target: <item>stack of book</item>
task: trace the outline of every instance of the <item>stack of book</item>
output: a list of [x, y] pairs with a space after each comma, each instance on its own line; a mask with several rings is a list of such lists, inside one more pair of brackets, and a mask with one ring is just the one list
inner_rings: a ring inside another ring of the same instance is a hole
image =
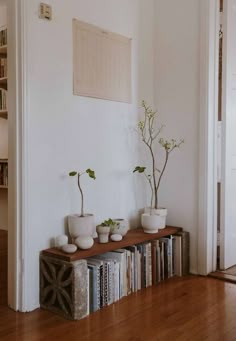
[[5, 58], [1, 57], [0, 60], [0, 78], [7, 78], [7, 58]]
[[98, 310], [119, 300], [123, 297], [139, 290], [159, 283], [164, 280], [173, 276], [181, 276], [189, 273], [189, 232], [180, 232], [177, 234], [140, 244], [130, 246], [126, 248], [109, 252], [87, 259], [88, 273], [88, 314]]
[[3, 162], [3, 164], [0, 160], [0, 186], [8, 186], [8, 163]]
[[3, 89], [0, 89], [0, 110], [7, 110], [7, 91]]
[[7, 28], [6, 28], [0, 31], [0, 46], [4, 46], [7, 45]]

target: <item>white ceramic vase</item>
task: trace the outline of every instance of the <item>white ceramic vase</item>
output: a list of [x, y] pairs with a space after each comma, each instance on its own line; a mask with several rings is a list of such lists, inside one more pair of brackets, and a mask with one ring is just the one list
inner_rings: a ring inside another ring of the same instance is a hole
[[115, 226], [111, 228], [111, 234], [117, 234], [122, 236], [122, 237], [126, 235], [129, 229], [129, 222], [127, 220], [123, 219], [116, 218], [118, 219], [112, 219], [116, 224]]
[[96, 230], [98, 235], [99, 243], [108, 243], [109, 240], [110, 226], [106, 226], [98, 225], [96, 228]]
[[165, 208], [159, 208], [157, 209], [149, 207], [147, 207], [144, 209], [144, 213], [149, 213], [151, 215], [155, 215], [159, 216], [159, 229], [162, 229], [166, 227], [166, 223], [167, 209]]
[[91, 214], [86, 214], [86, 215], [82, 217], [78, 215], [74, 214], [75, 215], [69, 215], [68, 218], [68, 222], [69, 232], [73, 242], [77, 237], [81, 237], [88, 236], [94, 237], [95, 227], [94, 216]]

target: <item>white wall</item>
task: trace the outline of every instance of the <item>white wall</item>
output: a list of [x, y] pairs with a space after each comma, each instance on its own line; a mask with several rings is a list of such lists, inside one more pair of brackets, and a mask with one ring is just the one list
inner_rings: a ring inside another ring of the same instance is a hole
[[198, 216], [198, 137], [199, 115], [199, 75], [200, 71], [199, 58], [199, 32], [200, 12], [198, 0], [181, 0], [177, 2], [170, 0], [156, 0], [155, 17], [155, 43], [156, 47], [155, 94], [156, 106], [160, 113], [160, 121], [166, 125], [165, 133], [167, 137], [180, 138], [185, 138], [185, 143], [182, 149], [171, 155], [168, 167], [162, 185], [160, 192], [160, 204], [168, 209], [168, 217], [167, 222], [171, 225], [181, 226], [186, 230], [190, 232], [191, 240], [191, 271], [197, 273], [197, 238]]
[[[86, 211], [94, 213], [97, 223], [108, 217], [127, 217], [135, 228], [139, 223], [139, 209], [146, 205], [141, 189], [132, 173], [133, 168], [139, 161], [139, 143], [133, 129], [137, 119], [137, 105], [144, 98], [153, 104], [154, 67], [153, 28], [153, 0], [128, 0], [72, 0], [68, 2], [60, 0], [46, 1], [53, 6], [53, 20], [49, 22], [38, 19], [38, 0], [26, 0], [28, 9], [27, 33], [28, 117], [28, 218], [27, 240], [28, 256], [25, 260], [26, 277], [29, 278], [26, 302], [28, 310], [38, 307], [39, 285], [39, 251], [50, 246], [51, 238], [65, 231], [65, 219], [68, 214], [78, 212], [80, 205], [78, 190], [74, 181], [66, 175], [70, 170], [77, 169], [81, 171], [89, 167], [95, 170], [97, 177], [96, 181], [84, 177], [85, 205]], [[72, 18], [76, 18], [126, 36], [133, 38], [132, 63], [133, 102], [131, 105], [89, 98], [73, 96], [72, 81]]]
[[[0, 159], [8, 158], [8, 127], [7, 120], [0, 118]], [[8, 212], [7, 193], [7, 190], [1, 190], [0, 188], [0, 229], [8, 230], [7, 229], [8, 224], [7, 220]], [[6, 6], [1, 6], [0, 4], [0, 29], [2, 26], [6, 26], [7, 22], [6, 10]]]

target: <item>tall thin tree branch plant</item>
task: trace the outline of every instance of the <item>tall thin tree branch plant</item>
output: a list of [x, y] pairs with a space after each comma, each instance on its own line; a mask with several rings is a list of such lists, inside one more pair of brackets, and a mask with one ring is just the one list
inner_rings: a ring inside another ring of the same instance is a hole
[[[141, 137], [142, 141], [147, 147], [150, 153], [151, 159], [151, 174], [147, 173], [146, 167], [142, 166], [137, 166], [133, 171], [134, 174], [136, 172], [144, 174], [150, 186], [151, 192], [151, 208], [158, 209], [158, 193], [163, 175], [166, 169], [170, 154], [177, 148], [179, 148], [184, 142], [183, 138], [178, 142], [174, 139], [166, 140], [159, 137], [162, 131], [164, 126], [158, 127], [155, 126], [158, 113], [148, 106], [146, 102], [142, 100], [142, 107], [144, 110], [144, 119], [138, 122], [138, 132]], [[163, 165], [160, 169], [157, 167], [157, 163], [156, 156], [154, 150], [154, 143], [157, 139], [161, 147], [164, 148], [165, 153], [165, 157]]]

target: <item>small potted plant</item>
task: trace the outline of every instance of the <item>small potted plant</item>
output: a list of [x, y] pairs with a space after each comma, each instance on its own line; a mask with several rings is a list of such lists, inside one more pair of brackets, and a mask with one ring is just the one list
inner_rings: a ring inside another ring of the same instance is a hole
[[[144, 166], [136, 166], [132, 173], [139, 173], [144, 175], [150, 185], [151, 193], [150, 207], [146, 208], [145, 209], [141, 219], [142, 225], [145, 233], [154, 233], [158, 232], [158, 229], [164, 228], [166, 225], [167, 208], [159, 208], [158, 193], [163, 175], [166, 169], [170, 154], [176, 149], [180, 147], [184, 142], [182, 138], [178, 143], [175, 139], [167, 140], [159, 137], [161, 132], [162, 132], [163, 126], [159, 127], [155, 126], [157, 116], [157, 112], [147, 105], [145, 101], [142, 101], [142, 106], [144, 110], [144, 119], [138, 122], [138, 131], [141, 137], [142, 141], [146, 146], [150, 154], [152, 167], [150, 172], [147, 172], [147, 168]], [[165, 156], [163, 164], [159, 167], [157, 165], [156, 156], [154, 150], [155, 142], [158, 142], [161, 147], [164, 151]]]
[[98, 234], [99, 242], [100, 243], [108, 243], [109, 239], [109, 234], [114, 227], [116, 226], [116, 222], [109, 218], [108, 220], [104, 220], [101, 224], [96, 227], [96, 230]]
[[73, 241], [78, 237], [85, 236], [90, 236], [94, 237], [95, 228], [94, 217], [92, 214], [85, 214], [84, 211], [84, 196], [83, 191], [81, 185], [81, 177], [85, 174], [86, 174], [91, 178], [95, 180], [96, 179], [95, 172], [90, 169], [85, 170], [87, 171], [82, 172], [74, 171], [69, 172], [69, 176], [73, 177], [77, 176], [77, 183], [81, 197], [81, 210], [80, 214], [76, 214], [70, 215], [68, 217], [69, 232], [71, 236]]

